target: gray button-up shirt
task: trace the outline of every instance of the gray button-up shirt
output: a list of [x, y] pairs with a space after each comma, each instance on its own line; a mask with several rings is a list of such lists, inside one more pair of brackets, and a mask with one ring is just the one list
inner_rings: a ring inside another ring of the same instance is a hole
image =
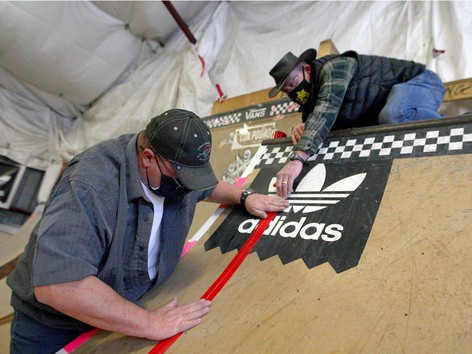
[[[95, 276], [113, 288], [117, 293], [131, 301], [136, 301], [153, 285], [148, 274], [148, 247], [153, 219], [153, 206], [146, 196], [140, 183], [136, 151], [137, 135], [123, 135], [118, 138], [101, 143], [76, 156], [65, 169], [60, 179], [52, 191], [41, 220], [33, 231], [25, 251], [19, 260], [15, 271], [8, 276], [7, 283], [13, 289], [12, 306], [48, 326], [67, 329], [86, 330], [88, 326], [38, 302], [34, 295], [33, 287], [81, 280], [88, 276]], [[196, 203], [208, 197], [212, 189], [202, 192], [191, 192], [182, 201], [176, 202], [166, 199], [162, 221], [156, 284], [162, 283], [176, 267], [194, 215]]]

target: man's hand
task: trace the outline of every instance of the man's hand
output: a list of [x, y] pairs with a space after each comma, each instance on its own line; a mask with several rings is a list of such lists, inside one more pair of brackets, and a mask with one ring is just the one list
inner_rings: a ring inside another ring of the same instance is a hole
[[[262, 218], [266, 218], [268, 212], [278, 212], [283, 210], [289, 206], [289, 202], [280, 197], [261, 194], [251, 194], [246, 198], [245, 205], [246, 210], [253, 215]], [[242, 191], [241, 188], [224, 181], [219, 181], [218, 185], [214, 189], [206, 201], [211, 202], [230, 204], [239, 204]]]
[[209, 311], [211, 302], [201, 299], [186, 305], [178, 306], [175, 297], [171, 302], [164, 306], [152, 311], [142, 308], [122, 297], [106, 284], [94, 276], [88, 276], [82, 280], [71, 282], [34, 287], [35, 295], [40, 302], [46, 304], [71, 317], [75, 318], [92, 326], [110, 331], [123, 333], [123, 334], [155, 340], [161, 340], [187, 330], [201, 323], [202, 319]]
[[300, 161], [289, 161], [277, 174], [276, 177], [276, 181], [274, 185], [277, 190], [277, 195], [283, 198], [287, 198], [291, 194], [293, 190], [293, 183], [296, 178], [300, 173], [302, 169], [303, 165]]
[[267, 212], [278, 212], [283, 210], [289, 206], [289, 202], [283, 198], [275, 196], [271, 196], [260, 194], [255, 193], [248, 196], [245, 202], [245, 207], [248, 212], [253, 215], [262, 218], [267, 218]]
[[186, 305], [181, 306], [177, 306], [177, 299], [175, 298], [166, 305], [162, 307], [150, 312], [149, 317], [149, 330], [150, 332], [146, 337], [151, 340], [160, 340], [168, 338], [192, 328], [201, 323], [202, 317], [209, 313], [211, 304], [211, 301], [201, 299]]
[[293, 144], [296, 145], [302, 136], [304, 132], [305, 123], [299, 123], [295, 125], [294, 125], [291, 131], [291, 136]]

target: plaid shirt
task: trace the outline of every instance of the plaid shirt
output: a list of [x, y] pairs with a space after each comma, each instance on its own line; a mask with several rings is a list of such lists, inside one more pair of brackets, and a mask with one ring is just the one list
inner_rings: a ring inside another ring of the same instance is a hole
[[294, 151], [305, 151], [311, 154], [315, 154], [321, 146], [334, 124], [341, 106], [349, 84], [351, 80], [356, 72], [358, 65], [355, 59], [347, 57], [339, 57], [327, 62], [320, 71], [320, 88], [316, 98], [315, 106], [313, 112], [309, 114], [305, 123], [304, 134], [294, 148]]

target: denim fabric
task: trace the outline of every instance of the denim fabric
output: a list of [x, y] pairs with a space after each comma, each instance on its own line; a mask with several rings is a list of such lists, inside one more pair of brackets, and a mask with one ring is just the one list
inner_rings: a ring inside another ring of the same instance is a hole
[[82, 331], [60, 330], [51, 328], [41, 324], [30, 317], [18, 311], [15, 311], [11, 326], [10, 354], [42, 354], [55, 353], [61, 349], [77, 337], [82, 334]]
[[379, 116], [379, 124], [387, 124], [407, 122], [430, 119], [439, 118], [443, 117], [437, 111], [443, 100], [445, 92], [444, 86], [438, 75], [429, 70], [425, 71], [407, 82], [393, 86], [386, 103]]

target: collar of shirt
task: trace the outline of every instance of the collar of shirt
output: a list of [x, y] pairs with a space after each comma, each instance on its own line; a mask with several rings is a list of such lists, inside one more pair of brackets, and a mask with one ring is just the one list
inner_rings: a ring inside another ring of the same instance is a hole
[[126, 185], [128, 193], [128, 202], [133, 200], [141, 197], [146, 199], [144, 191], [141, 185], [141, 180], [139, 174], [137, 158], [137, 150], [136, 145], [138, 134], [134, 135], [128, 143], [126, 150], [126, 164], [127, 168], [126, 175]]

